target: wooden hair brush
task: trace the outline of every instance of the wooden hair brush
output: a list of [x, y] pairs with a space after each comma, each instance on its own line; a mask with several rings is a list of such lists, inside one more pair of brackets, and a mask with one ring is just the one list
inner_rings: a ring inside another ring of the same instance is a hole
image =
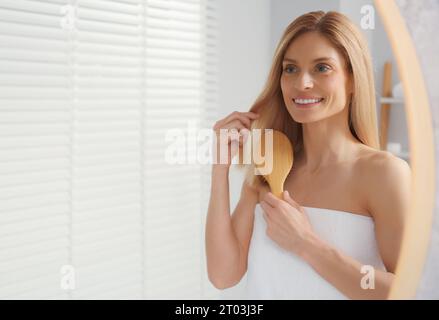
[[[293, 151], [293, 147], [288, 137], [280, 131], [276, 130], [271, 130], [272, 132], [273, 142], [271, 150], [266, 150], [266, 143], [265, 139], [269, 137], [268, 132], [264, 134], [265, 130], [262, 130], [261, 134], [260, 145], [261, 148], [259, 154], [269, 159], [268, 153], [272, 152], [272, 162], [271, 171], [263, 170], [260, 173], [267, 182], [270, 187], [272, 193], [279, 198], [282, 198], [282, 194], [284, 189], [284, 184], [286, 179], [289, 174], [292, 167], [294, 158]], [[266, 169], [267, 164], [266, 161], [262, 164], [255, 164], [256, 170], [262, 169]]]

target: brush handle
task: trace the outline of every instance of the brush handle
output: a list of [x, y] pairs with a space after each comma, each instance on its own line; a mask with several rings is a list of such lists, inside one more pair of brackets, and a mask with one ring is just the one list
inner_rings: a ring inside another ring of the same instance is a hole
[[276, 185], [270, 186], [271, 191], [273, 194], [274, 195], [280, 199], [284, 199], [283, 198], [282, 194], [284, 190], [283, 189], [283, 185], [276, 184]]
[[269, 168], [269, 173], [264, 173], [263, 177], [268, 183], [273, 194], [280, 199], [283, 198], [282, 194], [284, 190], [284, 184], [291, 170], [293, 162], [293, 149], [290, 140], [286, 135], [279, 131], [273, 129], [272, 142], [272, 147], [268, 146], [266, 151], [265, 143], [265, 139], [261, 139], [262, 150], [264, 150], [264, 154], [272, 153], [272, 157], [269, 160], [267, 168]]

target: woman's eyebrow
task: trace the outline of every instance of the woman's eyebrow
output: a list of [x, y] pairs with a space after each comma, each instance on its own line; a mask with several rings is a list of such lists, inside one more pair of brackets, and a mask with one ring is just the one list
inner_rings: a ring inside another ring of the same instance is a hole
[[[324, 61], [333, 60], [335, 63], [335, 59], [331, 57], [321, 57], [316, 59], [315, 59], [311, 62], [315, 62]], [[297, 61], [291, 58], [285, 57], [283, 60], [283, 61], [287, 61], [295, 63], [297, 63]]]

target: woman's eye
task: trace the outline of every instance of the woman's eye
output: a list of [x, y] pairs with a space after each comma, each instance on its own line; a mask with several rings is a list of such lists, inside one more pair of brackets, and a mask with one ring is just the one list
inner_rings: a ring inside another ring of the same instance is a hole
[[284, 70], [286, 73], [290, 73], [294, 72], [295, 68], [296, 67], [290, 66], [286, 66], [284, 69]]
[[317, 67], [318, 71], [325, 72], [329, 70], [330, 68], [326, 65], [318, 65]]

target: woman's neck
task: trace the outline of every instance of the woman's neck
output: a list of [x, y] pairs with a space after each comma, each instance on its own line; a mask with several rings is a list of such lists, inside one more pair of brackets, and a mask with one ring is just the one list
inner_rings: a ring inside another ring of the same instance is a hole
[[306, 171], [314, 172], [320, 168], [347, 161], [351, 161], [356, 158], [361, 143], [352, 134], [346, 121], [340, 121], [341, 117], [333, 117], [323, 120], [310, 123], [306, 123], [302, 125], [303, 148], [297, 161], [304, 167]]

